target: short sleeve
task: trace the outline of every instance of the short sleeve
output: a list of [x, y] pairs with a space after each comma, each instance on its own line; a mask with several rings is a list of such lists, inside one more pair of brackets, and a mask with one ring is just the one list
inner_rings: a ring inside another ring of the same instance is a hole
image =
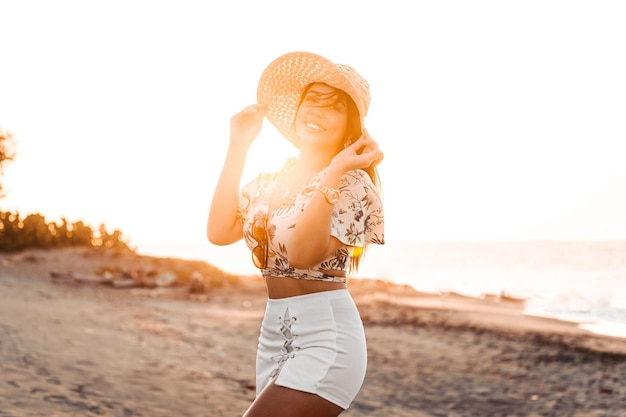
[[258, 176], [257, 178], [251, 181], [244, 186], [241, 190], [239, 194], [239, 201], [237, 213], [237, 219], [243, 224], [248, 214], [251, 202], [254, 196], [259, 193], [259, 186], [263, 176]]
[[384, 244], [384, 216], [381, 198], [375, 186], [366, 172], [361, 170], [354, 170], [349, 172], [342, 178], [339, 189], [340, 197], [334, 208], [331, 219], [331, 234], [346, 245], [363, 247], [369, 244]]

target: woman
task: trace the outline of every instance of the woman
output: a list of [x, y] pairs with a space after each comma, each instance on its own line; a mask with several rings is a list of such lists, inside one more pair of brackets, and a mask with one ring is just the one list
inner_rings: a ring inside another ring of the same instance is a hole
[[[226, 245], [244, 238], [252, 253], [252, 260], [265, 277], [268, 299], [257, 351], [257, 396], [244, 417], [336, 416], [349, 406], [361, 387], [366, 369], [366, 349], [362, 321], [346, 286], [347, 272], [355, 269], [366, 245], [370, 243], [384, 244], [383, 212], [378, 190], [377, 164], [384, 158], [382, 153], [362, 125], [370, 102], [369, 85], [351, 67], [333, 63], [318, 55], [302, 52], [282, 55], [267, 67], [260, 79], [257, 94], [258, 103], [247, 107], [231, 119], [230, 143], [223, 169], [212, 200], [207, 227], [208, 238], [213, 244]], [[247, 151], [260, 131], [264, 116], [299, 149], [299, 157], [288, 161], [280, 171], [272, 174], [262, 174], [238, 192]]]

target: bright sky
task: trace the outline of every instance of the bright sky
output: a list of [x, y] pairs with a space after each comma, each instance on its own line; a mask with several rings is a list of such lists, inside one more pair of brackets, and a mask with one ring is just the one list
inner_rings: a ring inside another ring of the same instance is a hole
[[[387, 155], [380, 169], [385, 190], [386, 232], [388, 241], [471, 240], [626, 240], [626, 4], [622, 1], [402, 1], [326, 0], [313, 2], [279, 1], [0, 1], [0, 128], [13, 132], [19, 154], [2, 179], [8, 196], [0, 201], [0, 209], [39, 212], [51, 221], [62, 217], [123, 230], [134, 243], [204, 243], [206, 215], [227, 147], [230, 116], [255, 101], [257, 81], [265, 66], [280, 54], [301, 49], [323, 55], [333, 61], [352, 65], [370, 82], [373, 99], [367, 121], [368, 129]], [[262, 167], [274, 168], [295, 150], [267, 123], [253, 150], [245, 178], [249, 179]]]

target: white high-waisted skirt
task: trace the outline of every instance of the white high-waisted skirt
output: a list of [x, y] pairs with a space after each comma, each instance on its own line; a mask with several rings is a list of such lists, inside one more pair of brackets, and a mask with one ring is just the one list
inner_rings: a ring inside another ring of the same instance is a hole
[[367, 361], [366, 343], [362, 321], [355, 304], [348, 290], [341, 289], [279, 299], [268, 299], [259, 339], [256, 364], [256, 390], [258, 396], [266, 385], [273, 381], [277, 385], [315, 394], [347, 410], [359, 391], [365, 376]]

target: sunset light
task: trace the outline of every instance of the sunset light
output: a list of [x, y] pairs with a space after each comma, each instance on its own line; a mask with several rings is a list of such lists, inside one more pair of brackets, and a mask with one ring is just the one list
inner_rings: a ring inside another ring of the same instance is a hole
[[626, 416], [626, 2], [622, 0], [430, 1], [392, 0], [226, 0], [111, 0], [104, 2], [77, 0], [0, 0], [0, 416], [347, 416], [351, 417], [424, 416]]
[[[3, 67], [0, 82], [0, 127], [15, 134], [18, 156], [5, 175], [6, 196], [1, 205], [26, 213], [39, 212], [54, 219], [65, 217], [122, 229], [136, 243], [204, 242], [204, 224], [209, 201], [227, 145], [230, 116], [254, 101], [259, 74], [273, 57], [290, 50], [312, 50], [359, 67], [372, 84], [373, 101], [367, 121], [369, 131], [387, 154], [380, 168], [387, 205], [388, 241], [505, 240], [617, 240], [626, 239], [626, 189], [624, 104], [626, 61], [621, 51], [624, 37], [619, 13], [611, 13], [608, 4], [553, 2], [506, 6], [498, 2], [457, 3], [454, 14], [442, 6], [397, 7], [340, 3], [361, 16], [358, 42], [353, 42], [352, 25], [342, 25], [341, 8], [328, 16], [322, 4], [302, 12], [306, 22], [322, 20], [333, 29], [326, 34], [297, 29], [303, 22], [271, 14], [260, 20], [239, 16], [232, 25], [239, 2], [213, 6], [196, 3], [125, 3], [123, 14], [113, 2], [97, 7], [80, 2], [40, 3], [36, 9], [19, 2], [2, 4]], [[296, 151], [268, 123], [250, 155], [250, 176], [262, 165], [274, 166]], [[247, 16], [263, 15], [265, 5], [246, 2]], [[277, 43], [274, 37], [291, 32]], [[403, 222], [409, 212], [412, 222]]]

